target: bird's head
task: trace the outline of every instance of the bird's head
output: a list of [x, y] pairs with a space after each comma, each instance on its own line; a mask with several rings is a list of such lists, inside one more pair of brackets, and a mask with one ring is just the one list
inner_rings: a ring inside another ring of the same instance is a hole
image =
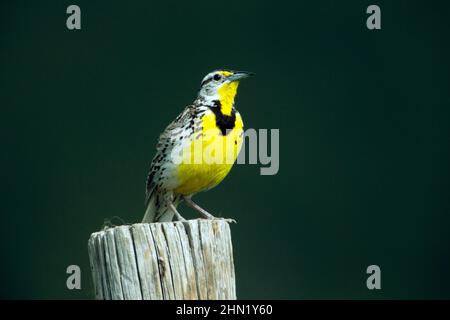
[[254, 74], [253, 73], [241, 71], [221, 70], [218, 70], [211, 72], [204, 77], [201, 83], [201, 87], [199, 93], [199, 98], [208, 102], [213, 102], [219, 105], [223, 114], [230, 116], [240, 79], [241, 80]]

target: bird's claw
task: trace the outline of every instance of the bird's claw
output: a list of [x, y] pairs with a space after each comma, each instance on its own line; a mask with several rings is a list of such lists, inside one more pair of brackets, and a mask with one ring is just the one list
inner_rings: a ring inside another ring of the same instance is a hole
[[236, 220], [231, 218], [215, 218], [215, 219], [224, 221], [229, 223], [233, 223], [237, 224]]

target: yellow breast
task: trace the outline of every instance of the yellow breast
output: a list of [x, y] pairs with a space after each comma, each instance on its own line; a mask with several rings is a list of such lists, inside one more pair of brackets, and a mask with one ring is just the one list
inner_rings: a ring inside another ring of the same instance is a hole
[[182, 161], [177, 168], [177, 179], [179, 182], [179, 187], [174, 190], [178, 194], [188, 195], [213, 188], [224, 179], [231, 169], [236, 159], [242, 145], [243, 133], [243, 124], [241, 116], [237, 112], [234, 128], [224, 136], [216, 124], [216, 117], [214, 113], [209, 112], [204, 115], [202, 122], [202, 130], [183, 151]]

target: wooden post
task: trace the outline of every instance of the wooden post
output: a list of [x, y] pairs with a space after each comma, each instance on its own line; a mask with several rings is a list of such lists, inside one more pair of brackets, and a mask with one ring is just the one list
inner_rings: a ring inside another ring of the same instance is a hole
[[147, 224], [143, 223], [115, 227], [91, 234], [88, 244], [88, 249], [95, 290], [96, 299], [117, 300], [129, 299], [140, 300], [220, 299], [231, 300], [236, 298], [234, 265], [230, 229], [227, 221], [217, 220], [204, 220], [200, 219], [183, 222], [172, 222]]

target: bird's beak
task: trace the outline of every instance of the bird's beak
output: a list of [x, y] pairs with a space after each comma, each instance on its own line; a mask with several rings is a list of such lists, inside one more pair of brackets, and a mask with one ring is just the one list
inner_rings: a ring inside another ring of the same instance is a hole
[[227, 81], [231, 82], [236, 81], [240, 81], [240, 80], [254, 75], [255, 74], [251, 72], [239, 71], [235, 71], [234, 73], [226, 78], [227, 80]]

